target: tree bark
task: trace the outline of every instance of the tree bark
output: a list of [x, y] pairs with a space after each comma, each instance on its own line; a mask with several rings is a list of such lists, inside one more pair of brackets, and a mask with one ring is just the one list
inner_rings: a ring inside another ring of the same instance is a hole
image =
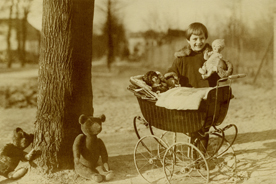
[[92, 37], [94, 6], [94, 0], [50, 0], [52, 1], [43, 0], [42, 32], [38, 80], [39, 86], [37, 117], [35, 125], [35, 148], [41, 149], [41, 155], [36, 161], [40, 168], [46, 172], [54, 171], [58, 169], [72, 167], [73, 161], [72, 146], [75, 138], [81, 131], [78, 121], [78, 117], [82, 114], [93, 115], [93, 107], [92, 103], [93, 99], [91, 79], [92, 41]]

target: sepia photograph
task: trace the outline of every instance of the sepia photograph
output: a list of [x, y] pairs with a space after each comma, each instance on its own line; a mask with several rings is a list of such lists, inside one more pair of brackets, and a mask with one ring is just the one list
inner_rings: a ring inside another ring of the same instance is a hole
[[276, 2], [271, 0], [95, 0], [0, 0], [0, 180], [0, 184], [95, 184], [100, 183], [123, 184], [272, 184], [276, 179]]

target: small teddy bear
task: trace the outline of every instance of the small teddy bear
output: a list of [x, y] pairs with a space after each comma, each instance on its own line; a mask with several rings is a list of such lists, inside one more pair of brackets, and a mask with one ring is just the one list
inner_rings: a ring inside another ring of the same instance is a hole
[[144, 80], [146, 84], [152, 87], [152, 91], [154, 92], [161, 93], [167, 91], [169, 89], [164, 77], [163, 76], [161, 73], [153, 71], [148, 71], [143, 77], [143, 82]]
[[148, 85], [151, 86], [153, 92], [160, 93], [164, 92], [170, 89], [175, 87], [179, 87], [179, 81], [173, 76], [164, 77], [159, 71], [149, 71], [143, 76], [142, 80]]
[[204, 53], [204, 59], [207, 60], [203, 65], [201, 69], [200, 67], [198, 72], [202, 74], [202, 78], [205, 79], [209, 77], [216, 71], [220, 78], [223, 78], [228, 76], [232, 74], [233, 70], [233, 65], [228, 61], [224, 61], [221, 52], [224, 48], [225, 46], [224, 39], [217, 39], [213, 41], [212, 46], [213, 51]]
[[21, 128], [18, 127], [14, 129], [13, 136], [13, 142], [5, 145], [1, 150], [0, 153], [0, 175], [13, 180], [18, 179], [22, 177], [27, 173], [28, 169], [29, 168], [23, 167], [19, 168], [15, 170], [18, 165], [20, 161], [30, 161], [32, 160], [35, 153], [35, 150], [31, 150], [28, 154], [23, 150], [26, 148], [33, 142], [34, 136], [33, 134], [28, 134], [21, 129]]
[[[108, 162], [108, 154], [104, 142], [96, 136], [102, 131], [102, 122], [104, 122], [106, 118], [104, 114], [99, 117], [87, 116], [83, 114], [79, 118], [79, 122], [81, 125], [81, 129], [83, 133], [78, 135], [75, 139], [73, 146], [74, 165], [76, 173], [85, 178], [93, 180], [97, 182], [101, 182], [104, 180], [108, 181], [113, 178], [113, 171], [110, 170]], [[100, 156], [102, 164], [99, 164], [99, 160]]]

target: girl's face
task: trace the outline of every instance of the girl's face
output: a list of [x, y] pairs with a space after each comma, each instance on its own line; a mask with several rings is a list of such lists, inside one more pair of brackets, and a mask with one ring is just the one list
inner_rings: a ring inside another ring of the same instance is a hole
[[205, 36], [204, 34], [196, 35], [192, 34], [190, 38], [191, 39], [186, 41], [190, 44], [192, 50], [195, 51], [199, 51], [203, 49], [206, 43], [205, 44], [206, 40]]

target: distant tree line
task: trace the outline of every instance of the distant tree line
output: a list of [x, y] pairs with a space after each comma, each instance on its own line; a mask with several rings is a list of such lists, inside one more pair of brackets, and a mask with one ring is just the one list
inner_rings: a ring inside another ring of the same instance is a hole
[[11, 33], [14, 20], [15, 20], [16, 25], [15, 25], [17, 44], [17, 48], [16, 53], [17, 57], [20, 62], [22, 67], [24, 67], [26, 62], [26, 49], [27, 27], [27, 20], [31, 5], [33, 0], [3, 0], [0, 5], [0, 10], [8, 12], [8, 27], [6, 39], [7, 46], [6, 50], [5, 59], [7, 63], [7, 66], [9, 69], [12, 65], [14, 59], [13, 52], [11, 48]]
[[93, 59], [97, 59], [103, 57], [101, 56], [106, 56], [107, 63], [107, 67], [110, 71], [111, 67], [111, 65], [116, 59], [117, 58], [124, 59], [129, 56], [127, 55], [129, 54], [128, 49], [128, 43], [126, 35], [126, 30], [121, 18], [120, 17], [118, 13], [122, 8], [121, 6], [121, 2], [114, 1], [110, 0], [105, 0], [107, 1], [100, 1], [102, 2], [101, 6], [97, 6], [96, 8], [100, 10], [106, 18], [105, 22], [104, 23], [101, 27], [101, 34], [99, 35], [93, 35]]

